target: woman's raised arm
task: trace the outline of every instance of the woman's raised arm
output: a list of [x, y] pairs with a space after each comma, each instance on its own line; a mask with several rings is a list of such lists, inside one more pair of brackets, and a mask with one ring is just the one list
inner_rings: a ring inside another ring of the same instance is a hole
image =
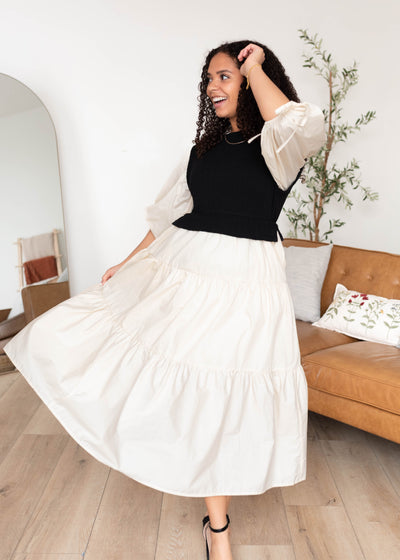
[[238, 54], [238, 60], [246, 59], [240, 68], [240, 72], [247, 78], [257, 104], [264, 121], [272, 120], [276, 115], [275, 110], [286, 103], [290, 101], [287, 97], [274, 83], [265, 73], [261, 66], [265, 59], [265, 55], [263, 49], [257, 45], [249, 44]]

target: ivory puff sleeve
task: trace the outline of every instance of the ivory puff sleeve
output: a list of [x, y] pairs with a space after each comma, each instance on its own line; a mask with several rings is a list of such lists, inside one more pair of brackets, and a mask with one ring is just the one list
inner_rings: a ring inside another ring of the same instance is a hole
[[157, 237], [170, 226], [172, 222], [187, 212], [190, 212], [193, 208], [193, 201], [192, 196], [187, 184], [186, 174], [190, 151], [181, 159], [179, 164], [173, 171], [170, 176], [157, 195], [153, 203], [145, 207], [145, 218], [154, 236]]
[[322, 110], [317, 106], [308, 102], [300, 103], [290, 101], [275, 110], [276, 117], [264, 123], [261, 133], [261, 151], [271, 173], [280, 188], [284, 191], [294, 182], [299, 171], [304, 166], [306, 158], [316, 154], [326, 141], [327, 137], [325, 130], [324, 116]]

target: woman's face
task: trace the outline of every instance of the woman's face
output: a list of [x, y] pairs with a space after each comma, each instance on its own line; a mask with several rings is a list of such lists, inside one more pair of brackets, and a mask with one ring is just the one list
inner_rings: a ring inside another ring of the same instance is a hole
[[208, 69], [208, 79], [207, 94], [212, 101], [217, 116], [221, 118], [229, 118], [231, 121], [232, 128], [236, 128], [236, 116], [238, 96], [241, 84], [244, 78], [234, 60], [227, 54], [220, 52], [211, 59]]

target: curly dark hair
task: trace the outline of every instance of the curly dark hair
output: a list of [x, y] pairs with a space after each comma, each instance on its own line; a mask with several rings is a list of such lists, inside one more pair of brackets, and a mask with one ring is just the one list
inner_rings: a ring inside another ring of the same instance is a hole
[[[198, 97], [199, 107], [196, 136], [194, 141], [198, 158], [222, 140], [224, 134], [230, 127], [230, 122], [228, 118], [221, 118], [216, 115], [211, 99], [207, 95], [208, 78], [207, 73], [211, 59], [220, 52], [227, 54], [233, 59], [239, 69], [246, 59], [239, 61], [237, 57], [240, 51], [250, 43], [260, 46], [265, 54], [265, 59], [262, 65], [262, 69], [284, 94], [292, 101], [300, 102], [296, 91], [285, 71], [284, 67], [274, 53], [267, 46], [255, 41], [243, 40], [232, 42], [226, 42], [208, 52], [201, 73], [201, 80], [198, 86], [200, 93]], [[246, 140], [261, 132], [264, 122], [253, 94], [251, 88], [246, 89], [247, 82], [244, 78], [239, 91], [237, 109], [237, 125]]]

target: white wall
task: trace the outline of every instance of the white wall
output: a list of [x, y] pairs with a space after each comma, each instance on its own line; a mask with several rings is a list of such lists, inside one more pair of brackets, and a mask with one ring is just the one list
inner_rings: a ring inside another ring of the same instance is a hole
[[380, 203], [357, 203], [351, 214], [346, 215], [347, 226], [336, 234], [334, 241], [350, 245], [400, 252], [397, 228], [400, 200], [394, 165], [397, 154], [399, 115], [395, 101], [399, 87], [397, 60], [400, 10], [398, 0], [338, 0], [334, 3], [318, 0], [277, 2], [225, 0], [190, 3], [184, 0], [141, 2], [137, 0], [72, 0], [68, 2], [45, 0], [1, 1], [0, 71], [20, 79], [37, 93], [52, 115], [58, 136], [72, 295], [97, 282], [107, 267], [120, 261], [138, 244], [148, 229], [144, 219], [144, 206], [151, 202], [183, 150], [190, 146], [195, 130], [199, 74], [206, 51], [225, 40], [252, 39], [266, 43], [281, 59], [302, 99], [322, 105], [326, 103], [326, 92], [321, 81], [302, 65], [303, 42], [298, 38], [298, 28], [307, 27], [311, 33], [319, 33], [340, 66], [359, 61], [360, 81], [350, 96], [346, 111], [348, 118], [356, 118], [361, 111], [376, 109], [377, 119], [349, 142], [347, 156], [360, 159], [364, 184], [380, 191]]
[[[17, 246], [13, 244], [18, 237], [27, 237], [52, 231], [55, 227], [61, 230], [60, 247], [62, 253], [63, 221], [57, 154], [53, 125], [46, 111], [42, 106], [33, 109], [6, 116], [0, 118], [0, 190], [1, 196], [0, 219], [0, 252], [1, 262], [0, 309], [10, 308], [19, 297], [17, 291], [19, 284], [17, 265]], [[64, 259], [61, 264], [66, 264]]]

